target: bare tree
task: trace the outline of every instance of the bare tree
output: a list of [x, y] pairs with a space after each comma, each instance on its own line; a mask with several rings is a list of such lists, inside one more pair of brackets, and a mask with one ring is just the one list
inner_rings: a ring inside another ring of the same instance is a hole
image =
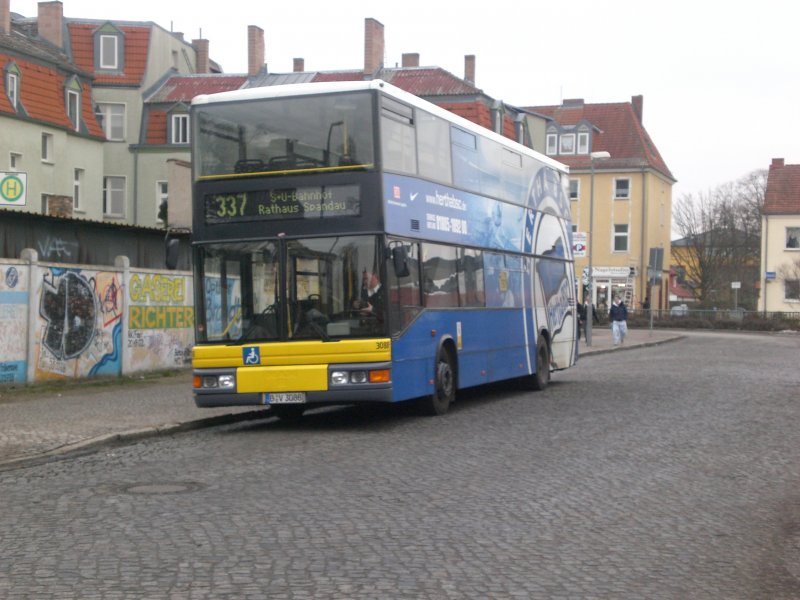
[[678, 199], [673, 208], [674, 227], [683, 237], [672, 244], [679, 249], [676, 253], [686, 274], [688, 286], [701, 306], [732, 305], [731, 282], [738, 281], [742, 283], [740, 299], [742, 307], [754, 308], [756, 301], [755, 284], [758, 278], [760, 243], [760, 214], [766, 187], [766, 171], [760, 170], [751, 173], [737, 181], [724, 184], [707, 192], [695, 195], [685, 194]]

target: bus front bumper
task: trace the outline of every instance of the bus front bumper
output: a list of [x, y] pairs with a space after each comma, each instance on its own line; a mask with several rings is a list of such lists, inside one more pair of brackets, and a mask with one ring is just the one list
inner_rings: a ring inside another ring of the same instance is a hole
[[[237, 369], [195, 369], [193, 373], [195, 382], [194, 391], [195, 404], [199, 407], [252, 406], [270, 405], [269, 394], [266, 390], [241, 392], [237, 391]], [[275, 390], [279, 391], [303, 391], [304, 401], [298, 404], [309, 405], [369, 403], [388, 403], [393, 401], [392, 384], [390, 379], [384, 382], [360, 383], [348, 383], [337, 385], [328, 384], [325, 390]], [[340, 371], [349, 369], [354, 371], [379, 370], [390, 372], [390, 363], [372, 363], [367, 365], [363, 364], [343, 365], [328, 365], [328, 371]], [[230, 387], [205, 387], [197, 383], [210, 379], [226, 380], [230, 381]], [[332, 381], [329, 373], [328, 381]]]

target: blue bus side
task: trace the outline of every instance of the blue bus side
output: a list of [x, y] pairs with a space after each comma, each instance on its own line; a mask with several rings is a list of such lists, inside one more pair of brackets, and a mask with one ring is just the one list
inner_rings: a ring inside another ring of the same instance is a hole
[[[393, 401], [401, 401], [430, 394], [433, 390], [433, 373], [436, 353], [443, 337], [449, 337], [458, 346], [458, 323], [461, 331], [461, 347], [457, 348], [458, 388], [464, 388], [527, 375], [529, 371], [529, 361], [533, 361], [535, 341], [531, 336], [532, 320], [529, 308], [527, 320], [523, 309], [459, 309], [437, 310], [425, 310], [392, 344], [392, 357]], [[529, 334], [526, 341], [526, 320]]]

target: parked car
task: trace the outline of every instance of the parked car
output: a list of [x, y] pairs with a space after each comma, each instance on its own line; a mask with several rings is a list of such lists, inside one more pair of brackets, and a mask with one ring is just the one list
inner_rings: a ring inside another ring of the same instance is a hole
[[687, 304], [682, 304], [674, 306], [670, 309], [670, 316], [686, 316], [689, 311]]

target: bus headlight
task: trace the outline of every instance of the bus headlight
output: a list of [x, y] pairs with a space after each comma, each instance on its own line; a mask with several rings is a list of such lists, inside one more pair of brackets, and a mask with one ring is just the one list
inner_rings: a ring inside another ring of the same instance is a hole
[[330, 372], [330, 385], [335, 386], [372, 384], [377, 383], [387, 383], [391, 382], [390, 369], [369, 370], [361, 369], [354, 369], [352, 370], [335, 370]]
[[221, 374], [219, 375], [195, 375], [194, 380], [194, 387], [204, 389], [224, 389], [228, 390], [235, 389], [236, 385], [235, 374]]
[[333, 371], [331, 374], [331, 383], [334, 385], [343, 385], [348, 383], [349, 379], [348, 372], [344, 371]]
[[357, 384], [366, 383], [367, 381], [367, 373], [364, 371], [354, 371], [350, 373], [350, 379], [351, 383]]
[[219, 383], [219, 387], [223, 389], [234, 389], [236, 385], [235, 376], [233, 375], [220, 375], [218, 378]]

